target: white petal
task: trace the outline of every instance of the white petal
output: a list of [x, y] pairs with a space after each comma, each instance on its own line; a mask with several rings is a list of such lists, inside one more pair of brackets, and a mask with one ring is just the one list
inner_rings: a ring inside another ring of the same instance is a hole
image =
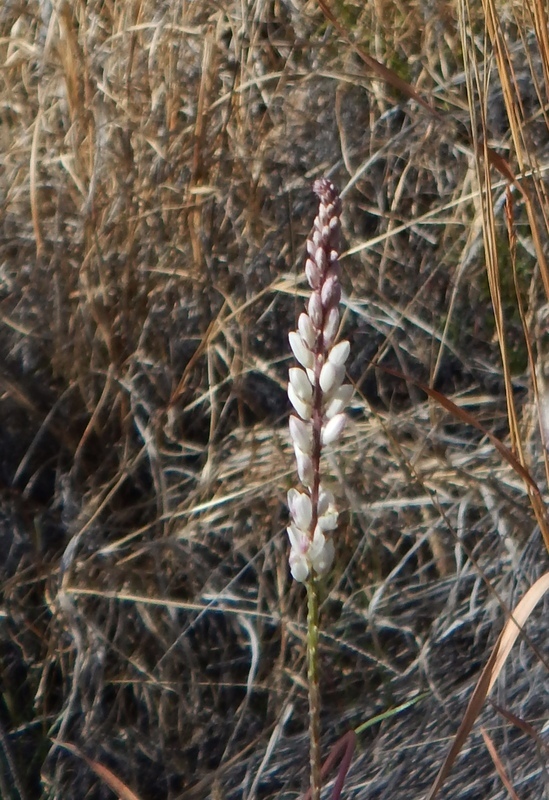
[[318, 517], [318, 524], [319, 528], [323, 531], [329, 531], [337, 529], [338, 518], [338, 514], [334, 507], [333, 509]]
[[291, 348], [296, 359], [301, 365], [307, 368], [312, 368], [314, 365], [314, 356], [303, 340], [300, 333], [296, 331], [289, 332], [289, 340]]
[[313, 562], [319, 557], [326, 544], [326, 539], [321, 529], [317, 526], [315, 530], [314, 536], [312, 541], [309, 546], [308, 555], [309, 559]]
[[301, 419], [292, 415], [289, 420], [289, 428], [292, 441], [305, 453], [309, 455], [311, 454], [313, 441], [312, 432], [312, 427], [310, 423], [305, 422]]
[[304, 420], [310, 419], [312, 414], [312, 407], [310, 403], [301, 399], [296, 393], [291, 383], [288, 385], [288, 396], [292, 405], [299, 416]]
[[342, 340], [332, 348], [328, 356], [328, 361], [336, 365], [344, 365], [349, 355], [350, 351], [350, 343], [346, 340]]
[[339, 321], [340, 317], [338, 308], [334, 306], [335, 307], [331, 307], [324, 322], [323, 331], [323, 339], [324, 347], [327, 349], [331, 347], [339, 329]]
[[291, 551], [289, 559], [289, 563], [292, 576], [297, 582], [306, 582], [310, 569], [307, 559], [302, 555]]
[[311, 488], [313, 481], [313, 465], [310, 456], [304, 453], [296, 446], [294, 446], [294, 451], [295, 451], [298, 475], [301, 481], [306, 487]]
[[321, 484], [319, 488], [318, 513], [320, 515], [324, 514], [330, 506], [334, 506], [335, 502], [334, 496], [332, 492], [324, 489]]
[[307, 346], [312, 350], [315, 344], [316, 335], [313, 326], [309, 317], [306, 313], [302, 313], [299, 318], [298, 323], [298, 330]]
[[342, 413], [331, 418], [327, 424], [323, 428], [321, 437], [323, 445], [327, 445], [332, 444], [339, 440], [346, 424], [346, 415]]
[[309, 536], [294, 525], [290, 525], [287, 529], [289, 539], [292, 550], [297, 554], [302, 555], [308, 551], [310, 546]]
[[325, 575], [331, 567], [333, 563], [335, 552], [333, 541], [330, 539], [325, 542], [325, 546], [317, 557], [312, 562], [313, 569], [320, 576]]
[[349, 403], [354, 392], [354, 387], [348, 384], [346, 384], [339, 387], [333, 395], [326, 406], [324, 414], [327, 419], [331, 419], [331, 418], [345, 410]]
[[312, 505], [310, 496], [302, 492], [295, 491], [292, 494], [288, 493], [289, 506], [292, 519], [296, 527], [305, 532], [310, 530], [312, 518]]
[[306, 372], [298, 368], [291, 368], [289, 371], [289, 381], [295, 392], [301, 399], [307, 402], [311, 401], [313, 393], [313, 389]]
[[325, 394], [336, 391], [340, 386], [343, 380], [345, 374], [345, 370], [344, 366], [335, 364], [329, 360], [323, 365], [319, 379], [320, 387]]

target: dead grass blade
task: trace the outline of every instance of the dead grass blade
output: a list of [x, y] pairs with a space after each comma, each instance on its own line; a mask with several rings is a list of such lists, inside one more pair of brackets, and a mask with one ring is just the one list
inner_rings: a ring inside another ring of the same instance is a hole
[[[473, 46], [470, 35], [471, 26], [470, 9], [466, 2], [460, 4], [462, 42], [477, 174], [480, 190], [483, 236], [487, 275], [494, 317], [496, 336], [500, 351], [504, 381], [511, 448], [523, 469], [527, 471], [525, 452], [516, 406], [507, 338], [507, 327], [502, 288], [502, 268], [498, 251], [498, 230], [495, 211], [490, 167], [495, 166], [520, 192], [527, 211], [528, 223], [545, 290], [549, 288], [544, 254], [540, 252], [541, 236], [529, 189], [524, 182], [516, 179], [506, 161], [494, 153], [488, 145], [489, 134], [488, 115], [488, 82], [489, 44], [494, 51], [515, 152], [522, 177], [527, 173], [527, 152], [521, 130], [521, 111], [516, 78], [508, 49], [502, 33], [492, 0], [484, 0], [486, 18], [487, 38], [485, 42], [485, 65], [478, 64], [477, 46]], [[543, 535], [545, 546], [549, 551], [549, 529], [545, 507], [539, 491], [527, 481], [526, 485], [532, 508]], [[506, 220], [508, 228], [512, 260], [513, 256], [512, 206], [508, 202]], [[526, 339], [528, 341], [528, 332], [524, 323], [525, 315], [521, 308], [521, 298], [517, 288], [515, 271], [515, 291]]]
[[[532, 159], [522, 133], [520, 100], [517, 88], [517, 81], [508, 47], [503, 36], [494, 0], [484, 0], [483, 5], [485, 10], [487, 31], [496, 61], [515, 153], [521, 174], [525, 175], [528, 170], [528, 164]], [[521, 190], [527, 213], [529, 226], [546, 295], [549, 300], [549, 271], [543, 246], [545, 236], [541, 233], [535, 209], [544, 210], [544, 188], [534, 176], [534, 190], [536, 197], [535, 204], [530, 192], [524, 185]], [[538, 41], [542, 55], [547, 45], [547, 33]], [[547, 219], [544, 225], [547, 229]]]
[[523, 733], [531, 738], [541, 750], [545, 751], [545, 755], [549, 757], [549, 745], [543, 739], [533, 726], [508, 710], [503, 708], [493, 701], [490, 700], [491, 705], [496, 711], [513, 725], [521, 730]]
[[473, 725], [481, 710], [487, 696], [493, 687], [501, 671], [510, 652], [524, 625], [535, 607], [549, 589], [549, 572], [538, 579], [530, 588], [514, 609], [512, 616], [508, 619], [487, 663], [482, 672], [466, 710], [464, 717], [449, 751], [428, 795], [426, 800], [434, 800], [448, 775]]
[[73, 745], [65, 742], [55, 741], [55, 744], [62, 747], [75, 755], [84, 761], [101, 780], [118, 796], [119, 800], [141, 800], [140, 797], [131, 790], [115, 775], [110, 770], [99, 763], [87, 757], [83, 752]]
[[493, 742], [489, 736], [485, 728], [481, 727], [481, 732], [486, 746], [489, 752], [497, 772], [501, 780], [509, 794], [512, 800], [519, 800], [518, 796], [514, 790], [503, 765]]
[[529, 490], [539, 496], [541, 504], [543, 502], [540, 490], [537, 484], [526, 467], [521, 463], [510, 449], [497, 437], [480, 424], [474, 415], [458, 405], [438, 391], [396, 370], [377, 364], [377, 368], [382, 370], [388, 374], [397, 377], [410, 384], [414, 385], [458, 419], [463, 422], [475, 428], [488, 438], [498, 452], [524, 482]]
[[[322, 778], [324, 779], [329, 774], [336, 762], [340, 759], [340, 765], [337, 778], [332, 793], [332, 800], [339, 800], [344, 783], [346, 775], [349, 769], [356, 744], [356, 732], [351, 730], [344, 734], [334, 746], [322, 767]], [[303, 800], [310, 800], [311, 796], [310, 788], [303, 797]]]

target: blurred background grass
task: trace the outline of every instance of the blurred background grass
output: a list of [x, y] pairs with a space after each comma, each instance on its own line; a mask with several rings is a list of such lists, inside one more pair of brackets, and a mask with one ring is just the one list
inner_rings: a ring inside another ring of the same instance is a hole
[[[347, 784], [347, 797], [422, 798], [436, 772], [487, 652], [513, 602], [548, 565], [528, 487], [483, 434], [428, 400], [418, 383], [441, 391], [509, 445], [545, 492], [547, 165], [547, 20], [542, 2], [501, 3], [333, 2], [334, 26], [316, 3], [292, 0], [20, 2], [4, 0], [0, 12], [0, 515], [1, 606], [0, 795], [4, 798], [109, 798], [113, 794], [87, 764], [51, 741], [67, 741], [113, 771], [142, 798], [292, 798], [307, 784], [304, 596], [288, 574], [285, 493], [296, 479], [287, 432], [288, 335], [303, 305], [303, 247], [316, 210], [311, 181], [327, 173], [344, 192], [344, 333], [351, 343], [349, 374], [357, 387], [344, 444], [327, 465], [346, 516], [337, 535], [336, 575], [326, 587], [321, 645], [324, 747], [328, 748], [344, 731], [427, 688], [430, 698], [365, 733]], [[497, 700], [540, 732], [547, 717], [547, 609], [540, 609], [506, 669]], [[483, 720], [519, 798], [540, 798], [547, 789], [546, 755], [530, 737], [488, 708]], [[448, 782], [445, 797], [499, 800], [508, 797], [478, 730]], [[405, 81], [437, 112], [436, 116], [369, 70], [353, 44]]]

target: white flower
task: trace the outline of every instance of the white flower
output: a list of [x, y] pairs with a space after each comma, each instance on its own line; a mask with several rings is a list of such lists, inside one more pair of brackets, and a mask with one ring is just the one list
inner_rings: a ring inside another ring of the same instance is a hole
[[302, 400], [309, 402], [312, 400], [313, 390], [312, 386], [305, 371], [298, 368], [291, 368], [289, 371], [289, 381], [295, 392]]
[[303, 531], [307, 531], [311, 528], [312, 514], [312, 504], [310, 496], [304, 492], [300, 492], [293, 488], [289, 490], [287, 498], [290, 512], [293, 521], [297, 527]]
[[314, 570], [319, 576], [325, 575], [330, 569], [334, 560], [335, 548], [332, 540], [330, 539], [325, 541], [324, 547], [322, 549], [311, 563]]
[[300, 448], [294, 443], [294, 449], [296, 460], [298, 475], [301, 481], [306, 487], [311, 488], [313, 483], [314, 475], [313, 465], [311, 457], [307, 454], [300, 450]]
[[344, 365], [336, 364], [329, 360], [322, 366], [319, 378], [319, 383], [322, 391], [326, 394], [336, 391], [341, 386], [345, 373], [345, 369]]
[[289, 332], [289, 339], [290, 345], [296, 359], [303, 367], [310, 368], [314, 367], [314, 356], [313, 354], [304, 341], [300, 333], [296, 331]]
[[306, 533], [295, 525], [290, 525], [287, 530], [291, 546], [289, 561], [292, 575], [298, 582], [305, 582], [312, 570], [319, 576], [326, 574], [331, 566], [334, 556], [334, 546], [332, 540], [327, 540], [322, 531], [317, 526], [312, 542]]
[[312, 430], [312, 426], [310, 422], [306, 422], [297, 417], [292, 415], [289, 420], [289, 428], [291, 438], [294, 444], [298, 446], [301, 451], [308, 455], [311, 455], [313, 441]]
[[309, 541], [306, 534], [292, 525], [287, 528], [288, 535], [290, 540], [291, 548], [289, 562], [292, 575], [298, 582], [305, 582], [310, 572], [310, 565], [306, 555], [309, 548]]
[[298, 329], [304, 342], [312, 350], [315, 344], [316, 335], [313, 326], [309, 317], [306, 313], [301, 313], [298, 322]]
[[335, 505], [334, 497], [332, 493], [321, 486], [320, 488], [318, 506], [318, 513], [317, 526], [323, 531], [333, 530], [337, 527], [338, 515]]
[[322, 429], [321, 439], [323, 445], [329, 445], [335, 443], [340, 439], [346, 423], [346, 417], [344, 413], [340, 413], [331, 418]]
[[345, 364], [350, 352], [350, 343], [346, 340], [342, 340], [331, 349], [328, 357], [328, 361], [336, 365], [341, 365]]
[[323, 343], [325, 348], [330, 348], [337, 334], [340, 316], [338, 307], [334, 306], [329, 309], [329, 310], [324, 322], [323, 331]]
[[297, 395], [293, 386], [289, 383], [288, 388], [288, 396], [293, 407], [299, 416], [304, 420], [310, 420], [312, 413], [312, 404], [303, 400]]
[[328, 420], [340, 413], [348, 406], [354, 391], [353, 386], [346, 384], [339, 387], [330, 397], [325, 409], [324, 414]]

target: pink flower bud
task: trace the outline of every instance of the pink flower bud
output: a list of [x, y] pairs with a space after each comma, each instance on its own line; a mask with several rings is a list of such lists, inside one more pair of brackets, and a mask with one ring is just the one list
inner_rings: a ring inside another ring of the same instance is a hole
[[315, 289], [319, 289], [321, 284], [322, 278], [322, 274], [317, 264], [312, 259], [307, 259], [305, 267], [305, 271], [307, 279], [311, 288]]
[[314, 291], [309, 300], [308, 307], [308, 313], [312, 323], [317, 330], [321, 330], [323, 319], [323, 307], [320, 295], [317, 291]]
[[339, 304], [341, 297], [341, 288], [339, 280], [335, 275], [330, 275], [323, 284], [321, 291], [321, 301], [324, 308], [330, 308]]
[[326, 252], [323, 247], [318, 247], [315, 253], [315, 261], [319, 271], [322, 276], [324, 274], [328, 266], [328, 260]]

